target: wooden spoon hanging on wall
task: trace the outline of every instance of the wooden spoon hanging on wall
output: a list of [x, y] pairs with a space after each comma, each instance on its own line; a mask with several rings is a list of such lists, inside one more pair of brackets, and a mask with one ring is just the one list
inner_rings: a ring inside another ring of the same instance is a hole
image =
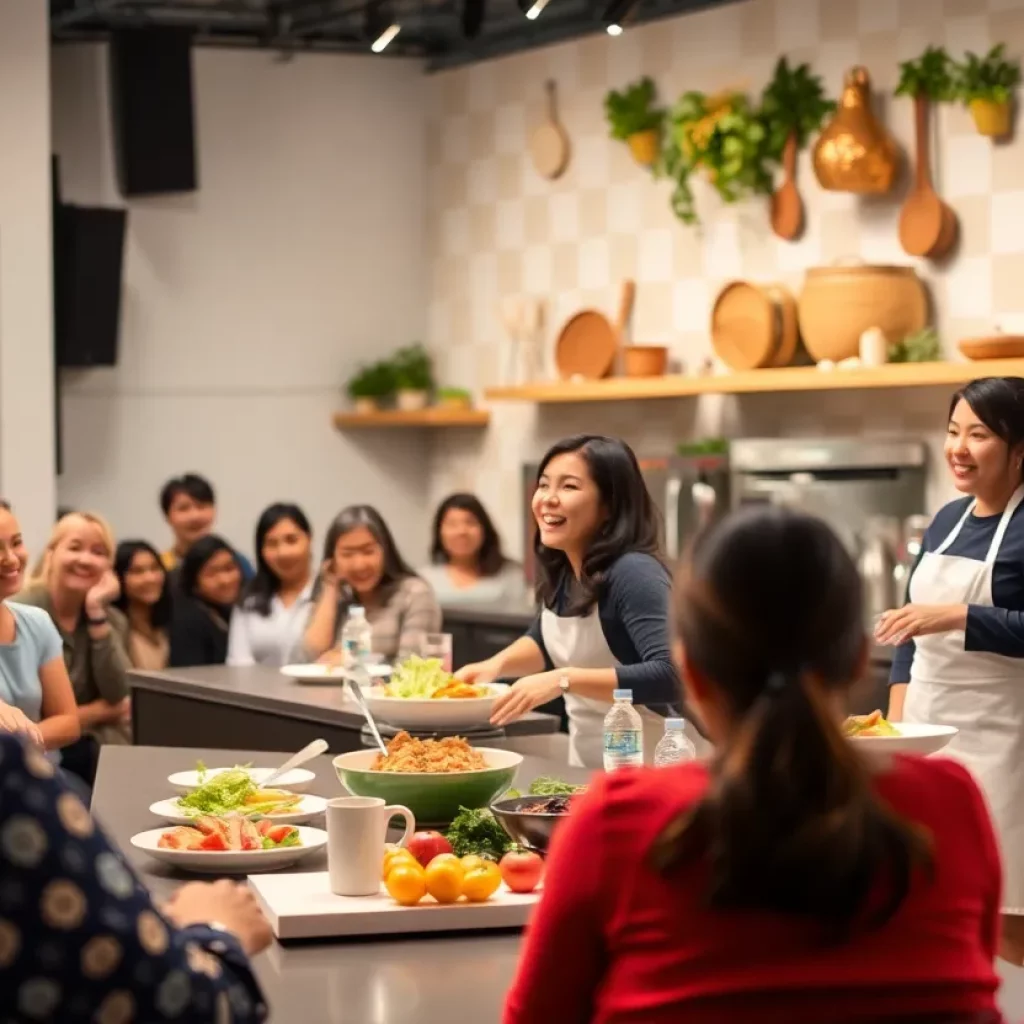
[[936, 194], [932, 180], [930, 164], [929, 101], [923, 94], [914, 98], [916, 157], [915, 184], [901, 211], [899, 226], [899, 237], [901, 245], [908, 254], [921, 257], [939, 258], [945, 255], [956, 241], [957, 223], [955, 212]]
[[779, 188], [771, 197], [771, 210], [770, 217], [772, 229], [777, 236], [788, 241], [794, 240], [801, 234], [804, 224], [804, 207], [795, 180], [797, 161], [797, 137], [795, 132], [791, 132], [787, 138], [783, 152], [783, 180]]

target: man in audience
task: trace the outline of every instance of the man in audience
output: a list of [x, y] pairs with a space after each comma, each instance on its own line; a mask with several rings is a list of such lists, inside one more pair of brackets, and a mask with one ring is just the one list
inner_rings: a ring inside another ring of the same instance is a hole
[[[162, 553], [161, 559], [168, 572], [173, 573], [188, 550], [196, 541], [212, 531], [216, 518], [216, 503], [214, 491], [208, 480], [196, 473], [188, 473], [171, 479], [161, 489], [160, 502], [163, 513], [174, 534], [174, 545]], [[237, 554], [244, 576], [247, 580], [253, 576], [252, 564], [242, 555]]]

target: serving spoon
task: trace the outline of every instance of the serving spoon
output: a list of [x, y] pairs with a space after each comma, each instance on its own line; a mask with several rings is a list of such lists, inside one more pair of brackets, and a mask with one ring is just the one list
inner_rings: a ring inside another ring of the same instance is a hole
[[272, 773], [261, 783], [260, 788], [265, 789], [271, 788], [272, 784], [290, 771], [301, 766], [310, 760], [326, 752], [329, 744], [323, 739], [316, 739], [291, 757]]
[[361, 682], [370, 683], [370, 677], [364, 665], [358, 665], [347, 673], [347, 681], [353, 695], [362, 712], [370, 730], [382, 755], [386, 757], [389, 752], [379, 732], [378, 728], [365, 700], [361, 687]]

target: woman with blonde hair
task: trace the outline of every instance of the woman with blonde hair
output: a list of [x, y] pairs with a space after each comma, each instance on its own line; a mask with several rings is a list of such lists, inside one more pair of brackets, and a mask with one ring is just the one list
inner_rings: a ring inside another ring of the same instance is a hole
[[48, 543], [26, 589], [13, 598], [17, 602], [42, 608], [49, 614], [61, 637], [65, 662], [77, 702], [82, 738], [63, 751], [63, 766], [92, 785], [100, 743], [129, 743], [128, 718], [129, 714], [127, 673], [129, 664], [126, 648], [127, 623], [122, 613], [110, 606], [120, 590], [112, 567], [115, 550], [113, 534], [105, 519], [90, 513], [76, 512], [65, 515], [55, 524]]

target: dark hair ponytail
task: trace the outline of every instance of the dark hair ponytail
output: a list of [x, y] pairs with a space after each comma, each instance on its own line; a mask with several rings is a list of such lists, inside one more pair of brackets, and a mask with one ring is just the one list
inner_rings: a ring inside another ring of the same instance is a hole
[[[832, 531], [820, 520], [785, 509], [761, 509], [732, 516], [699, 541], [676, 590], [677, 625], [689, 662], [723, 697], [734, 725], [712, 764], [710, 786], [702, 802], [663, 831], [652, 854], [663, 871], [684, 860], [703, 858], [709, 867], [708, 900], [718, 908], [759, 909], [816, 917], [837, 940], [859, 926], [869, 927], [890, 919], [907, 895], [915, 866], [930, 864], [930, 839], [900, 818], [876, 796], [868, 767], [843, 734], [837, 719], [837, 700], [856, 679], [864, 649], [860, 578], [850, 557]], [[877, 901], [871, 898], [881, 884], [884, 890]]]

